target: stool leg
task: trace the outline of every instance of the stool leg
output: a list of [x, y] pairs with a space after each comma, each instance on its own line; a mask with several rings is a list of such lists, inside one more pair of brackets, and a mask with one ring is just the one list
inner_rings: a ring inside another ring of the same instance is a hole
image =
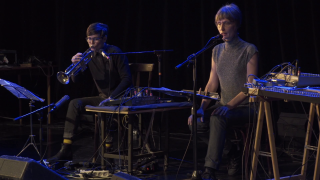
[[128, 174], [130, 174], [131, 176], [132, 172], [132, 167], [133, 163], [132, 165], [133, 145], [133, 131], [132, 122], [132, 118], [129, 118], [128, 125]]
[[254, 180], [256, 179], [256, 175], [258, 159], [259, 154], [260, 142], [262, 131], [263, 123], [264, 113], [265, 115], [264, 106], [264, 102], [262, 101], [260, 101], [259, 112], [257, 121], [257, 125], [255, 141], [253, 152], [252, 164], [252, 168], [250, 178], [250, 180]]
[[95, 154], [93, 158], [92, 163], [95, 163], [97, 160], [97, 155], [98, 155], [97, 153], [99, 141], [99, 136], [97, 135], [99, 135], [98, 131], [99, 133], [98, 124], [98, 117], [96, 113], [94, 119], [95, 123], [94, 136], [94, 150]]
[[[101, 169], [106, 169], [106, 163], [104, 159], [105, 147], [104, 141], [101, 147]], [[105, 138], [105, 119], [101, 117], [100, 122], [101, 120], [101, 125], [100, 123], [101, 129], [101, 143]], [[102, 114], [101, 115], [102, 117]]]
[[[310, 144], [312, 132], [313, 128], [312, 130], [314, 119], [314, 117], [315, 107], [313, 103], [311, 103], [310, 106], [308, 122], [306, 136], [305, 142], [305, 146], [307, 146], [311, 145]], [[306, 178], [307, 164], [309, 157], [309, 149], [308, 149], [305, 147], [304, 150], [304, 154], [302, 164], [303, 165], [301, 171], [301, 175], [305, 178]]]
[[269, 142], [271, 154], [272, 163], [273, 167], [274, 178], [275, 180], [280, 179], [280, 177], [279, 173], [277, 157], [275, 143], [273, 127], [272, 123], [270, 107], [270, 103], [267, 101], [264, 102], [265, 106], [265, 110], [267, 126], [268, 132]]
[[165, 118], [165, 129], [166, 127], [165, 136], [165, 140], [164, 155], [164, 170], [165, 172], [168, 168], [168, 166], [169, 154], [168, 156], [169, 148], [169, 141], [170, 137], [169, 130], [168, 118]]
[[[319, 178], [320, 164], [319, 166], [320, 154], [320, 144], [318, 141], [317, 153], [316, 157], [316, 161], [314, 173], [314, 180], [318, 180]], [[318, 121], [319, 129], [320, 131], [320, 117], [319, 104], [317, 104], [316, 106], [316, 110]], [[320, 136], [319, 134], [319, 138], [320, 140]]]
[[[319, 163], [320, 161], [320, 143], [318, 142], [317, 156], [314, 172], [313, 179], [319, 179], [319, 175], [320, 167]], [[320, 132], [320, 115], [319, 104], [316, 105], [316, 109], [318, 120], [319, 130]], [[320, 139], [320, 134], [319, 137]]]
[[139, 130], [139, 136], [138, 143], [139, 143], [138, 147], [141, 148], [142, 148], [142, 133], [143, 135], [142, 128], [142, 121], [141, 114], [138, 115], [139, 121], [139, 128], [138, 126]]

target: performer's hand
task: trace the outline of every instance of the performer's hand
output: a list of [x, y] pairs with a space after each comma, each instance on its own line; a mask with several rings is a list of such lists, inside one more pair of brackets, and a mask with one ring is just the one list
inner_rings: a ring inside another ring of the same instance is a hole
[[77, 54], [73, 56], [71, 60], [73, 64], [74, 64], [80, 61], [82, 57], [82, 53], [77, 53]]
[[225, 116], [227, 112], [232, 108], [227, 105], [224, 106], [222, 106], [217, 108], [213, 111], [211, 115], [216, 115]]
[[[200, 122], [204, 122], [203, 121], [204, 112], [202, 108], [199, 108], [197, 111], [197, 117], [200, 117]], [[193, 119], [193, 115], [190, 115], [188, 118], [188, 125], [192, 125]]]

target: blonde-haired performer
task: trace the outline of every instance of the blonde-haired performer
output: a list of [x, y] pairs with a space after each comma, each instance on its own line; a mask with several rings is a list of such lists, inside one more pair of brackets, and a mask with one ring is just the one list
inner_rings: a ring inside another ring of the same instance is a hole
[[[221, 90], [221, 101], [211, 108], [208, 108], [210, 100], [203, 100], [200, 107], [196, 113], [202, 117], [197, 119], [197, 129], [199, 138], [208, 143], [207, 154], [205, 158], [205, 170], [201, 177], [204, 179], [216, 179], [215, 173], [219, 168], [221, 161], [223, 149], [225, 142], [225, 136], [229, 126], [241, 124], [248, 120], [253, 111], [249, 109], [247, 96], [241, 92], [241, 89], [247, 81], [252, 82], [252, 77], [246, 78], [251, 74], [257, 75], [258, 67], [258, 50], [254, 45], [244, 41], [238, 35], [238, 28], [240, 27], [242, 20], [241, 12], [237, 5], [233, 4], [227, 4], [219, 9], [215, 17], [215, 23], [219, 32], [223, 37], [224, 42], [214, 47], [212, 51], [211, 67], [210, 76], [205, 91], [212, 92], [216, 92], [219, 86]], [[237, 148], [231, 148], [228, 153], [229, 159], [228, 174], [232, 175], [239, 172], [241, 163], [241, 152], [237, 151]], [[191, 129], [192, 121], [192, 114], [188, 119], [188, 124]]]

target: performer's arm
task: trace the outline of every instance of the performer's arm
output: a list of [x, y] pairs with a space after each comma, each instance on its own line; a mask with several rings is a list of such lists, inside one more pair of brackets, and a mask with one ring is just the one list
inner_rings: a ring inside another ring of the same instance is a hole
[[[218, 88], [219, 84], [219, 81], [216, 69], [216, 65], [212, 57], [211, 59], [212, 63], [211, 67], [210, 76], [207, 84], [205, 90], [205, 92], [216, 92]], [[197, 111], [197, 115], [200, 116], [201, 116], [201, 122], [203, 122], [203, 120], [204, 110], [207, 108], [211, 101], [210, 99], [203, 99], [200, 107]], [[188, 119], [188, 125], [192, 125], [192, 121], [193, 117], [191, 114]]]
[[[219, 84], [219, 81], [216, 68], [216, 65], [212, 57], [211, 59], [212, 63], [211, 67], [210, 76], [207, 84], [205, 90], [205, 92], [216, 92], [218, 88]], [[211, 101], [211, 99], [203, 99], [200, 107], [202, 110], [206, 110]]]
[[[243, 92], [241, 92], [237, 95], [230, 101], [224, 106], [218, 108], [213, 111], [212, 114], [216, 114], [225, 115], [228, 110], [235, 108], [244, 101], [247, 97]], [[258, 70], [258, 53], [255, 53], [247, 64], [247, 77], [252, 74], [257, 76]], [[252, 83], [253, 79], [253, 75], [248, 78], [249, 83]]]
[[117, 59], [113, 59], [113, 61], [116, 65], [116, 67], [119, 73], [121, 80], [121, 81], [114, 91], [112, 93], [110, 96], [112, 98], [114, 98], [122, 92], [132, 85], [132, 78], [129, 65], [128, 60], [125, 55], [118, 55], [120, 56], [116, 56], [112, 57]]
[[[73, 56], [71, 60], [71, 62], [75, 65], [80, 61], [82, 57], [82, 53], [79, 52]], [[70, 79], [71, 77], [71, 79], [74, 83], [79, 82], [83, 79], [83, 77], [82, 73], [78, 73], [77, 75], [71, 75]]]

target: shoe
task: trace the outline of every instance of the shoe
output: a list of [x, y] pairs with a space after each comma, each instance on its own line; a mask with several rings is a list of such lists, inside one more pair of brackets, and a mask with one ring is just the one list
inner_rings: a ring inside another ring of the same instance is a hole
[[54, 156], [47, 159], [47, 162], [51, 163], [56, 162], [62, 160], [72, 160], [73, 158], [72, 148], [72, 144], [62, 144], [62, 146], [59, 152]]
[[228, 163], [227, 167], [228, 171], [228, 175], [233, 176], [241, 173], [242, 158], [243, 148], [238, 144], [233, 144], [232, 148], [228, 154]]
[[202, 174], [202, 179], [205, 180], [217, 180], [215, 176], [214, 169], [213, 168], [205, 167], [205, 170]]
[[241, 169], [241, 156], [236, 156], [238, 157], [229, 158], [228, 163], [227, 170], [228, 168], [228, 175], [232, 176], [240, 173]]

